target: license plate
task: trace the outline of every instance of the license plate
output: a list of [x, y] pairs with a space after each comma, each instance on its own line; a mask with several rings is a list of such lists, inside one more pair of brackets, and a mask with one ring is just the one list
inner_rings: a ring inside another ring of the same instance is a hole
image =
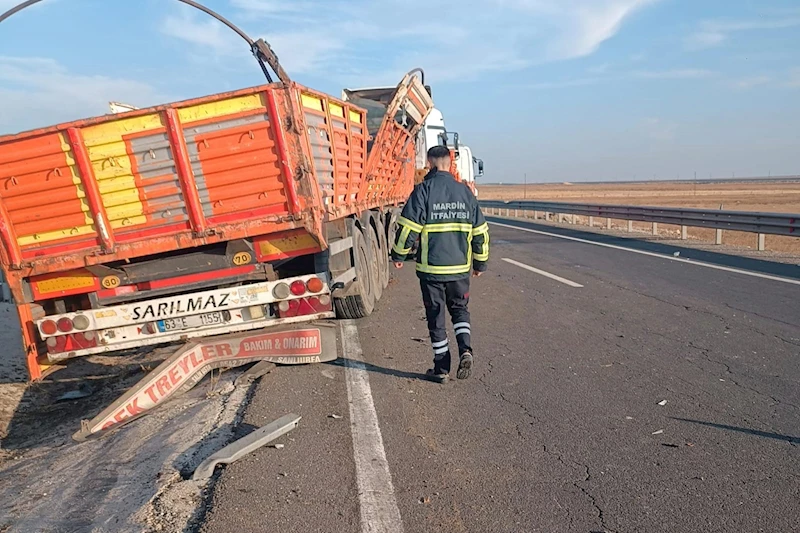
[[226, 322], [221, 312], [212, 312], [203, 314], [171, 319], [162, 320], [157, 322], [158, 328], [160, 332], [165, 332], [192, 328], [197, 327], [210, 326], [222, 324]]

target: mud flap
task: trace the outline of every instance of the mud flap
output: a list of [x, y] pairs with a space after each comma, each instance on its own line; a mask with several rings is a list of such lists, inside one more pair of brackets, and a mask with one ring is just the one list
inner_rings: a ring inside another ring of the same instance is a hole
[[260, 361], [286, 365], [318, 363], [332, 361], [337, 358], [336, 325], [327, 323], [270, 329], [266, 332], [240, 334], [202, 339], [186, 344], [112, 404], [90, 421], [83, 420], [81, 430], [72, 435], [75, 441], [83, 441], [88, 438], [101, 436], [148, 413], [157, 406], [190, 390], [211, 370], [219, 368], [232, 368]]

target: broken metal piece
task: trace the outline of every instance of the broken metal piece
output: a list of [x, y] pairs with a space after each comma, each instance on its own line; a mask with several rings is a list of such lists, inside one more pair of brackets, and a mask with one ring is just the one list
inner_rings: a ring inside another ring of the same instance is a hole
[[238, 387], [243, 384], [248, 384], [265, 375], [271, 372], [277, 365], [270, 361], [262, 361], [247, 370], [234, 381], [234, 385]]
[[336, 331], [334, 324], [320, 323], [313, 326], [288, 327], [271, 329], [266, 332], [240, 334], [208, 338], [188, 343], [161, 364], [121, 397], [90, 421], [82, 421], [81, 430], [73, 434], [73, 439], [79, 442], [108, 432], [143, 416], [159, 405], [190, 390], [210, 371], [217, 368], [232, 368], [260, 361], [266, 361], [285, 365], [318, 363], [332, 361], [337, 358]]
[[207, 479], [213, 475], [215, 467], [219, 464], [230, 464], [294, 429], [302, 417], [294, 414], [288, 414], [269, 424], [232, 443], [210, 456], [199, 465], [192, 476], [193, 481], [199, 481]]

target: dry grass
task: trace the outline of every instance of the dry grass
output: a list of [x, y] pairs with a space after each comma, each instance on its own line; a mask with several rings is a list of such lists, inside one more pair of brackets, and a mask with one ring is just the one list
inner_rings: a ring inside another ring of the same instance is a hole
[[[800, 182], [781, 183], [742, 182], [738, 183], [703, 184], [685, 183], [589, 184], [540, 184], [524, 186], [520, 185], [479, 185], [480, 200], [520, 200], [526, 197], [530, 200], [621, 205], [619, 204], [673, 207], [702, 208], [723, 208], [727, 210], [800, 213]], [[800, 238], [767, 235], [767, 249], [779, 252], [800, 253]], [[723, 243], [738, 246], [756, 248], [756, 235], [737, 232], [725, 232]], [[689, 228], [690, 239], [714, 240], [714, 230]], [[675, 236], [679, 234], [679, 227], [659, 225], [660, 232], [665, 235]], [[644, 223], [634, 223], [634, 229], [648, 231], [651, 225]], [[616, 222], [614, 227], [623, 227], [628, 224]], [[597, 224], [605, 222], [597, 220]]]

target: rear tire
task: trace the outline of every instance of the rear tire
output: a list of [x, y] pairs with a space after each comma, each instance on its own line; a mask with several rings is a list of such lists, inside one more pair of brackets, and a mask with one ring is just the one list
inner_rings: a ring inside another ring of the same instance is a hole
[[388, 285], [390, 275], [389, 246], [389, 242], [385, 231], [386, 223], [384, 214], [379, 214], [376, 221], [377, 225], [379, 252], [378, 264], [380, 276], [381, 286], [384, 290]]
[[378, 241], [378, 237], [371, 226], [366, 226], [364, 230], [370, 253], [370, 268], [372, 292], [373, 292], [376, 304], [382, 296], [383, 290], [382, 278], [380, 260], [381, 254], [380, 245]]
[[334, 303], [337, 317], [345, 319], [357, 319], [367, 317], [373, 312], [375, 304], [374, 279], [376, 273], [371, 257], [369, 244], [363, 233], [357, 227], [353, 225], [353, 260], [356, 273], [356, 280], [361, 284], [361, 294], [348, 296], [344, 298], [335, 298]]

